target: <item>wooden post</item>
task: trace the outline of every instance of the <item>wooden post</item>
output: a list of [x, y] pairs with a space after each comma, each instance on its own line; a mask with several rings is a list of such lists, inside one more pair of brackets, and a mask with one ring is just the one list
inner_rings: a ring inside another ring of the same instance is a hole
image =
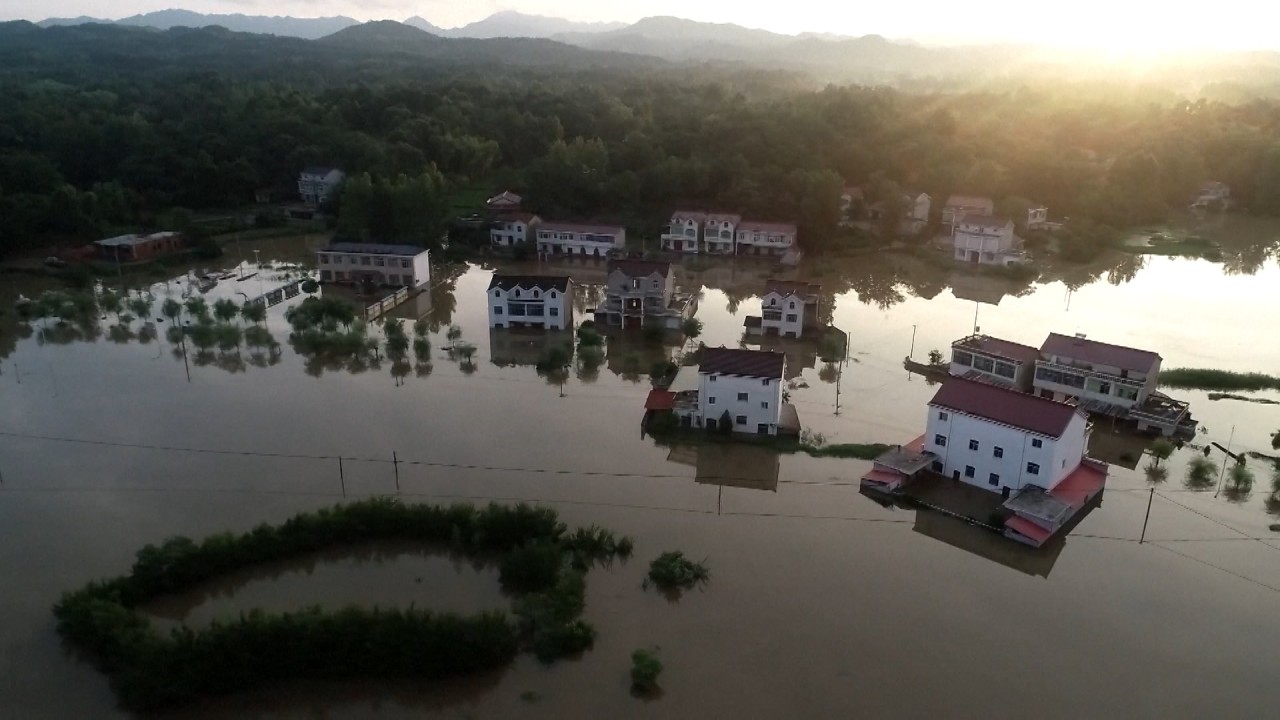
[[400, 486], [398, 468], [398, 457], [395, 451], [393, 451], [393, 465], [395, 478], [395, 482], [397, 493], [401, 492], [400, 491]]
[[1145, 539], [1145, 534], [1147, 527], [1152, 504], [1154, 496], [1154, 487], [1149, 490], [1149, 501], [1140, 538], [1140, 544], [1144, 543]]
[[340, 481], [342, 492], [343, 497], [346, 498], [345, 483], [345, 478], [343, 464], [343, 460], [340, 455], [338, 458], [339, 465]]

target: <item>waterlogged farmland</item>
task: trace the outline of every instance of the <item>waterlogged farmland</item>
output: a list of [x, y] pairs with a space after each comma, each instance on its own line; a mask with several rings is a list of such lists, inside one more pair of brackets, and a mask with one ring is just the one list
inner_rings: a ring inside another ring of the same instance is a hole
[[[383, 326], [364, 328], [374, 349], [337, 358], [298, 342], [285, 316], [307, 293], [270, 307], [261, 321], [235, 317], [241, 342], [197, 348], [190, 332], [170, 338], [165, 298], [243, 301], [292, 280], [287, 264], [306, 260], [306, 247], [281, 243], [262, 256], [268, 268], [222, 268], [232, 275], [202, 293], [184, 276], [145, 286], [152, 329], [101, 310], [94, 323], [18, 322], [11, 302], [52, 287], [42, 280], [4, 277], [0, 337], [0, 557], [11, 590], [0, 596], [4, 676], [0, 700], [35, 717], [123, 716], [104, 676], [59, 643], [50, 607], [63, 591], [128, 571], [137, 547], [171, 536], [239, 532], [348, 499], [386, 494], [424, 503], [533, 501], [554, 507], [569, 526], [597, 524], [635, 539], [636, 558], [591, 570], [584, 617], [600, 634], [583, 659], [545, 666], [526, 654], [501, 671], [457, 683], [300, 683], [252, 691], [176, 711], [184, 717], [639, 717], [657, 710], [672, 717], [976, 714], [1000, 707], [1035, 706], [1047, 717], [1206, 716], [1231, 696], [1233, 714], [1269, 715], [1278, 700], [1268, 659], [1280, 640], [1274, 609], [1280, 598], [1280, 504], [1271, 497], [1271, 464], [1255, 457], [1251, 491], [1219, 490], [1220, 452], [1208, 483], [1188, 478], [1189, 446], [1163, 461], [1167, 477], [1150, 481], [1144, 443], [1097, 428], [1093, 447], [1113, 468], [1102, 502], [1063, 542], [1037, 553], [938, 515], [882, 507], [856, 491], [868, 461], [775, 454], [757, 447], [661, 446], [639, 432], [650, 367], [694, 346], [683, 337], [607, 336], [599, 366], [574, 358], [566, 372], [538, 372], [553, 337], [487, 329], [485, 292], [493, 267], [477, 264], [433, 268], [432, 289], [396, 310], [408, 348], [390, 355]], [[1227, 261], [1129, 255], [1029, 282], [956, 272], [917, 255], [882, 255], [782, 271], [766, 265], [693, 263], [678, 271], [678, 284], [700, 293], [701, 342], [736, 347], [770, 273], [820, 283], [832, 323], [850, 335], [847, 360], [828, 364], [811, 343], [787, 343], [789, 392], [803, 425], [834, 443], [904, 442], [919, 434], [934, 386], [902, 369], [907, 353], [919, 359], [974, 330], [1033, 345], [1053, 331], [1151, 349], [1174, 367], [1273, 372], [1280, 363], [1280, 340], [1268, 329], [1279, 269], [1269, 248], [1246, 264], [1224, 243]], [[204, 624], [255, 607], [277, 612], [310, 605], [485, 610], [503, 607], [494, 573], [394, 545], [260, 568], [142, 608], [160, 623]], [[1280, 407], [1175, 389], [1207, 431], [1194, 441], [1271, 454]], [[642, 588], [650, 559], [674, 549], [712, 568], [711, 578], [675, 599]], [[575, 322], [598, 303], [604, 266], [589, 264], [503, 267], [519, 272], [568, 272], [577, 283]], [[662, 661], [661, 696], [648, 704], [630, 696], [632, 651], [656, 646]], [[271, 337], [259, 348], [245, 342], [254, 326]], [[1273, 389], [1242, 396], [1280, 401]], [[1137, 543], [1151, 501], [1145, 544]]]

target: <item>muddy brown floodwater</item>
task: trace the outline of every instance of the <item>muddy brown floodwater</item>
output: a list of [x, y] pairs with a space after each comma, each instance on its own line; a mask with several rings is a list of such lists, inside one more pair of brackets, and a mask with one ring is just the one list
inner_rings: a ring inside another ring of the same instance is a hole
[[[1119, 437], [1105, 441], [1114, 470], [1101, 504], [1062, 542], [1038, 554], [941, 517], [879, 506], [856, 490], [867, 462], [659, 447], [639, 434], [649, 357], [675, 352], [643, 348], [641, 339], [610, 340], [608, 362], [595, 374], [550, 384], [533, 369], [538, 341], [488, 332], [484, 298], [491, 267], [437, 268], [434, 291], [399, 311], [432, 325], [432, 367], [397, 369], [387, 362], [351, 368], [308, 363], [289, 347], [283, 305], [271, 308], [267, 325], [284, 349], [278, 358], [205, 357], [188, 371], [161, 334], [152, 343], [75, 340], [5, 325], [0, 350], [0, 571], [0, 708], [11, 718], [121, 717], [103, 675], [60, 645], [49, 608], [62, 591], [127, 570], [138, 547], [171, 536], [244, 530], [351, 497], [397, 492], [392, 457], [419, 463], [399, 465], [399, 493], [415, 501], [533, 501], [554, 506], [570, 524], [599, 524], [636, 538], [636, 559], [589, 574], [587, 618], [600, 632], [595, 648], [580, 659], [544, 667], [526, 655], [502, 672], [458, 682], [301, 684], [230, 697], [180, 711], [175, 717], [328, 718], [489, 717], [1144, 717], [1271, 716], [1280, 701], [1273, 660], [1280, 638], [1280, 547], [1266, 468], [1250, 494], [1191, 492], [1183, 483], [1189, 448], [1169, 459], [1169, 477], [1150, 498], [1139, 444]], [[810, 346], [788, 347], [801, 422], [834, 442], [905, 441], [918, 434], [933, 386], [901, 369], [913, 341], [917, 359], [980, 326], [984, 332], [1035, 345], [1051, 330], [1158, 350], [1166, 365], [1273, 371], [1280, 363], [1273, 311], [1280, 272], [1269, 249], [1245, 270], [1195, 259], [1147, 258], [1061, 274], [1031, 285], [953, 272], [901, 255], [785, 271], [822, 284], [833, 321], [850, 335], [849, 362], [827, 368]], [[165, 622], [203, 623], [247, 609], [359, 603], [456, 609], [506, 607], [492, 574], [436, 556], [384, 548], [262, 569], [146, 608]], [[681, 271], [681, 284], [702, 291], [703, 341], [736, 346], [772, 267], [694, 264]], [[1267, 452], [1280, 408], [1178, 391], [1209, 432], [1196, 440]], [[670, 548], [708, 561], [713, 581], [675, 603], [640, 588], [647, 560]], [[629, 654], [653, 645], [664, 663], [661, 698], [647, 703], [628, 695]], [[443, 352], [450, 323], [479, 348], [473, 373]], [[570, 266], [586, 306], [603, 269], [587, 264]], [[245, 285], [276, 282], [268, 272], [248, 282], [222, 281], [208, 295], [237, 298]], [[39, 287], [6, 276], [5, 302]], [[1137, 544], [1149, 498], [1153, 506], [1145, 544]], [[152, 291], [181, 293], [184, 283], [171, 282]]]

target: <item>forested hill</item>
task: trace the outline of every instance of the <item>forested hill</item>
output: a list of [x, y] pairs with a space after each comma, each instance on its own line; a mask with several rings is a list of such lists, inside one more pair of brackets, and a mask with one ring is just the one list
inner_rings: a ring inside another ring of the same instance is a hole
[[545, 40], [523, 38], [445, 39], [400, 23], [385, 21], [353, 26], [318, 40], [234, 32], [219, 27], [155, 29], [93, 24], [41, 28], [25, 21], [0, 23], [0, 77], [19, 75], [90, 79], [122, 72], [147, 77], [198, 70], [216, 72], [228, 78], [273, 79], [295, 82], [313, 81], [325, 84], [403, 70], [424, 70], [447, 65], [495, 65], [580, 70], [650, 68], [668, 64], [660, 59], [607, 51], [594, 51]]

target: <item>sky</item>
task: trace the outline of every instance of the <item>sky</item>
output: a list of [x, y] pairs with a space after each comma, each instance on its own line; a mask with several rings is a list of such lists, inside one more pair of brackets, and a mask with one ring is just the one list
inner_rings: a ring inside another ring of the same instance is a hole
[[811, 31], [853, 35], [878, 34], [893, 38], [912, 38], [933, 44], [967, 44], [997, 42], [1033, 43], [1121, 52], [1174, 51], [1181, 49], [1251, 50], [1280, 48], [1280, 34], [1270, 31], [1280, 10], [1265, 0], [1217, 0], [1213, 2], [1130, 0], [924, 0], [896, 3], [879, 0], [793, 0], [783, 3], [734, 0], [403, 0], [0, 0], [0, 19], [38, 19], [87, 15], [112, 19], [174, 7], [207, 13], [235, 13], [305, 17], [344, 15], [361, 20], [406, 18], [417, 14], [440, 27], [457, 27], [505, 9], [577, 20], [633, 22], [644, 16], [670, 15], [708, 22], [727, 22], [789, 34]]

